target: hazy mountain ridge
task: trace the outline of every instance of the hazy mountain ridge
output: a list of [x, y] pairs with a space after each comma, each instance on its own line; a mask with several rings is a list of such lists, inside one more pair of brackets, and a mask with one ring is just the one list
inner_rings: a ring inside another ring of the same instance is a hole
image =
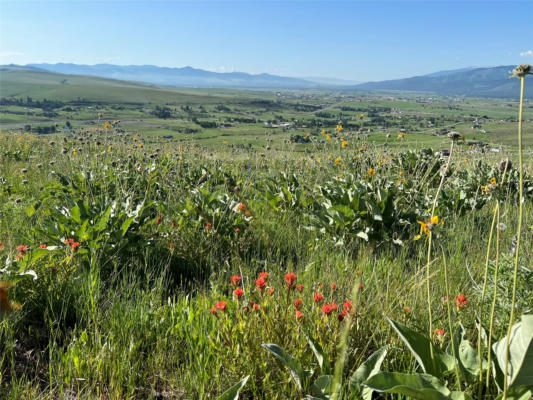
[[[448, 71], [442, 71], [438, 73], [395, 80], [389, 80], [378, 82], [369, 82], [355, 86], [356, 89], [369, 90], [390, 90], [407, 91], [428, 92], [443, 95], [460, 95], [480, 97], [491, 97], [514, 98], [519, 97], [519, 83], [517, 79], [508, 79], [512, 70], [516, 66], [503, 66], [483, 68], [467, 69], [458, 72]], [[526, 95], [532, 93], [530, 88]]]
[[255, 75], [241, 72], [221, 73], [207, 71], [190, 67], [177, 68], [161, 67], [150, 65], [138, 65], [122, 66], [109, 64], [83, 65], [60, 63], [56, 64], [29, 64], [28, 66], [46, 70], [52, 72], [68, 74], [96, 76], [122, 80], [129, 80], [146, 82], [160, 85], [173, 86], [251, 88], [272, 88], [305, 89], [316, 88], [321, 85], [303, 79], [284, 77], [264, 73]]
[[[407, 91], [428, 93], [440, 95], [452, 95], [478, 97], [517, 98], [519, 94], [519, 84], [517, 79], [508, 79], [514, 66], [482, 67], [471, 67], [454, 70], [439, 71], [425, 75], [402, 79], [363, 83], [355, 85], [348, 81], [331, 78], [301, 78], [283, 77], [264, 73], [255, 75], [241, 72], [221, 73], [207, 71], [190, 67], [176, 68], [161, 67], [150, 65], [119, 66], [110, 64], [84, 65], [60, 63], [56, 64], [30, 64], [25, 66], [9, 65], [0, 67], [11, 69], [26, 69], [43, 72], [114, 79], [145, 85], [153, 85], [183, 87], [254, 89], [325, 89], [379, 91]], [[531, 98], [533, 89], [526, 87], [526, 98]]]

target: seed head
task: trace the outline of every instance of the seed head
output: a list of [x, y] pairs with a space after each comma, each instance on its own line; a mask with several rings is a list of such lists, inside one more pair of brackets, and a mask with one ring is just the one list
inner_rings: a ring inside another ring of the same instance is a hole
[[525, 78], [525, 76], [529, 74], [533, 74], [531, 71], [531, 65], [527, 64], [521, 64], [514, 68], [512, 72], [512, 76], [511, 77], [521, 78]]

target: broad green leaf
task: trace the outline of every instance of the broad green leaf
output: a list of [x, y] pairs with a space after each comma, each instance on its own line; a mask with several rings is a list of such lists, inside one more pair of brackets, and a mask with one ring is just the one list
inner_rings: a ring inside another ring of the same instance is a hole
[[309, 345], [313, 352], [317, 360], [321, 370], [321, 374], [325, 374], [329, 373], [330, 365], [326, 354], [325, 356], [323, 350], [320, 345], [320, 344], [316, 342], [310, 335], [307, 334], [305, 335]]
[[[477, 352], [471, 345], [469, 341], [465, 337], [466, 335], [465, 328], [459, 323], [453, 335], [452, 342], [457, 359], [460, 374], [470, 382], [475, 382], [479, 375], [480, 363]], [[486, 367], [486, 361], [481, 368]]]
[[71, 211], [71, 217], [73, 220], [75, 222], [79, 224], [81, 223], [81, 214], [79, 206], [77, 206], [77, 205], [73, 207]]
[[[522, 315], [522, 320], [514, 325], [511, 330], [509, 345], [508, 370], [508, 384], [509, 388], [516, 387], [523, 385], [533, 389], [533, 314], [528, 315]], [[503, 337], [501, 340], [494, 344], [493, 348], [497, 358], [501, 370], [505, 372], [506, 346], [506, 337]]]
[[329, 398], [326, 396], [332, 393], [333, 380], [333, 376], [329, 375], [324, 375], [317, 378], [315, 382], [311, 385], [310, 389], [311, 395], [317, 398], [325, 399]]
[[451, 394], [450, 399], [453, 400], [472, 400], [472, 397], [467, 393], [466, 393], [459, 391], [453, 391]]
[[107, 229], [107, 227], [110, 216], [113, 206], [114, 205], [110, 205], [105, 212], [98, 220], [97, 224], [95, 226], [95, 230], [98, 232], [102, 232]]
[[132, 216], [124, 221], [121, 227], [121, 232], [123, 238], [126, 234], [130, 226], [134, 220], [136, 216]]
[[[508, 391], [507, 396], [507, 400], [530, 400], [533, 396], [533, 389], [529, 389], [525, 386], [518, 386]], [[501, 400], [503, 397], [503, 393], [502, 393], [494, 400]]]
[[240, 390], [244, 387], [249, 378], [249, 375], [248, 375], [236, 384], [231, 387], [222, 394], [221, 396], [217, 397], [217, 400], [236, 400], [238, 399]]
[[[406, 326], [400, 323], [387, 318], [389, 322], [410, 350], [424, 372], [438, 377], [442, 377], [446, 373], [454, 369], [454, 359], [437, 348], [433, 344], [428, 338], [412, 330]], [[431, 357], [430, 348], [433, 348], [434, 359], [432, 361]]]
[[407, 374], [391, 372], [381, 372], [371, 377], [363, 383], [365, 386], [379, 392], [383, 392], [393, 394], [399, 394], [407, 396], [413, 399], [426, 400], [448, 400], [451, 393], [442, 382], [432, 375], [424, 374]]
[[270, 352], [288, 368], [290, 372], [292, 377], [296, 384], [299, 390], [303, 390], [307, 385], [307, 379], [308, 377], [306, 371], [304, 371], [300, 364], [298, 360], [294, 358], [283, 349], [275, 344], [262, 344], [262, 346]]
[[357, 369], [350, 378], [349, 385], [354, 393], [362, 396], [363, 400], [371, 400], [373, 389], [367, 387], [363, 388], [360, 386], [363, 382], [379, 372], [381, 365], [385, 358], [387, 353], [387, 347], [382, 347], [375, 352], [364, 362]]

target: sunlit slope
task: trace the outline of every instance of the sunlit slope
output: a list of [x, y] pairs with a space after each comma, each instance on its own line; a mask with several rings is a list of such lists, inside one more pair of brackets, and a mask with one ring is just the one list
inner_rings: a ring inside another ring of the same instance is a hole
[[74, 101], [78, 99], [115, 103], [180, 103], [203, 104], [221, 101], [221, 97], [231, 96], [230, 91], [226, 94], [221, 90], [214, 91], [189, 89], [177, 89], [157, 86], [141, 83], [123, 81], [103, 78], [74, 75], [66, 75], [34, 70], [11, 69], [3, 68], [0, 72], [0, 97], [31, 97], [35, 100], [44, 98], [62, 101]]

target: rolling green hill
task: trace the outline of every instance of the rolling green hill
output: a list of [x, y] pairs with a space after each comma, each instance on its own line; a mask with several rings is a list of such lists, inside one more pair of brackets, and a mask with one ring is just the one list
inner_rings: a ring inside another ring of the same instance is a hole
[[235, 91], [223, 89], [196, 89], [161, 87], [155, 85], [95, 77], [59, 74], [33, 69], [9, 68], [0, 68], [0, 97], [31, 97], [35, 99], [52, 99], [60, 101], [74, 101], [78, 99], [84, 99], [97, 102], [122, 103], [176, 103], [207, 104], [221, 101], [221, 97], [234, 97]]

